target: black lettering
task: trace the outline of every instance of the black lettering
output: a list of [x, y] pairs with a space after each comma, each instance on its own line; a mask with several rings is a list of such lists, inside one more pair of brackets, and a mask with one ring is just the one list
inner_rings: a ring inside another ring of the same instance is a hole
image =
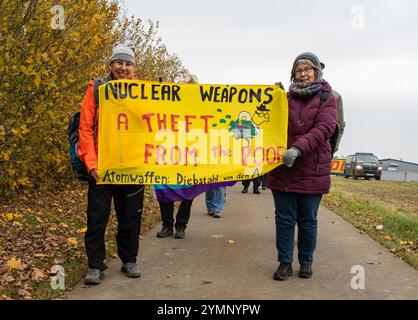
[[212, 101], [213, 89], [212, 85], [210, 88], [210, 92], [204, 91], [204, 90], [203, 86], [200, 86], [201, 99], [203, 102], [207, 99], [209, 100], [207, 101]]
[[111, 182], [110, 177], [109, 170], [107, 170], [105, 175], [102, 181], [102, 182], [106, 182], [106, 180], [110, 182]]
[[253, 89], [250, 89], [250, 97], [249, 102], [253, 102], [253, 97], [259, 102], [261, 102], [261, 89], [258, 89], [257, 92]]
[[229, 102], [231, 102], [234, 95], [236, 95], [237, 91], [237, 88], [235, 87], [231, 87], [230, 90]]
[[228, 88], [224, 88], [222, 91], [221, 102], [228, 102]]
[[132, 90], [133, 92], [132, 87], [136, 87], [139, 85], [136, 83], [132, 83], [130, 84], [129, 85], [129, 95], [131, 99], [136, 99], [138, 98], [137, 94], [136, 96], [134, 96]]
[[[245, 89], [241, 89], [238, 94], [238, 102], [241, 103], [245, 103], [247, 99], [248, 95], [248, 91]], [[243, 95], [245, 96], [243, 99]]]
[[[128, 89], [128, 84], [126, 83], [118, 83], [119, 93], [119, 98], [122, 99], [126, 99], [128, 94], [128, 90], [127, 87]], [[124, 93], [123, 91], [124, 88]]]
[[163, 85], [161, 89], [161, 99], [164, 100], [170, 100], [170, 97], [171, 89], [169, 85]]
[[264, 90], [264, 94], [270, 98], [262, 103], [267, 104], [271, 102], [272, 102], [273, 98], [272, 94], [269, 93], [269, 92], [274, 90], [274, 88], [269, 87]]
[[182, 185], [184, 178], [180, 173], [177, 173], [177, 185]]
[[145, 95], [145, 84], [141, 84], [141, 99], [145, 100], [149, 98]]
[[159, 97], [156, 95], [158, 95], [158, 91], [157, 87], [161, 87], [160, 86], [159, 84], [152, 84], [152, 100], [159, 100]]
[[178, 93], [180, 90], [180, 86], [176, 85], [173, 85], [172, 88], [172, 101], [181, 101], [180, 97]]
[[215, 88], [214, 102], [220, 102], [219, 98], [218, 98], [220, 94], [219, 91], [220, 87], [218, 86], [216, 87]]
[[124, 183], [129, 182], [129, 175], [127, 174], [121, 174], [121, 182]]
[[108, 89], [110, 88], [111, 92], [112, 91], [114, 99], [118, 99], [117, 88], [114, 87], [113, 83], [107, 83], [106, 86], [105, 95], [105, 99], [108, 100], [109, 100], [109, 96]]

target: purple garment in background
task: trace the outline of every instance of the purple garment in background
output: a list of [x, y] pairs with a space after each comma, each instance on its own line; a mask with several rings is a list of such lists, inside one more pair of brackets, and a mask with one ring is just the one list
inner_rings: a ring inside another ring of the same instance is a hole
[[202, 184], [185, 186], [169, 185], [153, 185], [157, 198], [158, 202], [169, 202], [187, 200], [192, 200], [202, 193], [214, 188], [222, 186], [231, 186], [235, 185], [237, 181], [232, 181], [228, 182], [222, 182], [207, 184]]

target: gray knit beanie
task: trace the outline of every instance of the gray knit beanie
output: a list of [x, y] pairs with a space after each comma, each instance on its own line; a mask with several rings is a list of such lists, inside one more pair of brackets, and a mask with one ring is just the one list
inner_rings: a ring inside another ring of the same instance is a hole
[[319, 71], [318, 74], [317, 81], [323, 79], [321, 78], [322, 74], [322, 69], [323, 69], [320, 61], [318, 57], [314, 54], [310, 52], [305, 52], [299, 55], [298, 55], [294, 61], [291, 73], [291, 80], [292, 82], [295, 77], [295, 70], [297, 65], [300, 60], [308, 60], [312, 63], [312, 67], [313, 67]]
[[135, 52], [135, 48], [133, 44], [129, 42], [129, 43], [122, 45], [118, 45], [114, 47], [112, 51], [112, 55], [110, 59], [110, 65], [113, 61], [117, 60], [120, 60], [127, 61], [133, 64], [135, 64], [135, 58], [134, 54]]

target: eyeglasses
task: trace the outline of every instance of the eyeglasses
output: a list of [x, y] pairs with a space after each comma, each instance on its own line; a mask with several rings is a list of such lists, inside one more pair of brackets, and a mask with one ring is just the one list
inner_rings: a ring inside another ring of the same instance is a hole
[[301, 73], [310, 74], [313, 72], [313, 69], [314, 71], [313, 67], [308, 67], [310, 68], [301, 69], [297, 69], [295, 70], [295, 74], [299, 76], [303, 74]]
[[133, 63], [126, 61], [119, 60], [115, 60], [113, 63], [118, 67], [126, 66], [124, 67], [128, 68], [132, 68], [134, 65]]

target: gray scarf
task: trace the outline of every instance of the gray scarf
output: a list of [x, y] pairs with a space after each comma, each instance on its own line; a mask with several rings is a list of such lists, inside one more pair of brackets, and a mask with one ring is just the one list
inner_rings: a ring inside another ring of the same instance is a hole
[[307, 83], [299, 82], [295, 82], [290, 85], [289, 90], [290, 94], [293, 96], [298, 97], [304, 100], [307, 100], [318, 92], [323, 88], [323, 81], [318, 82]]

